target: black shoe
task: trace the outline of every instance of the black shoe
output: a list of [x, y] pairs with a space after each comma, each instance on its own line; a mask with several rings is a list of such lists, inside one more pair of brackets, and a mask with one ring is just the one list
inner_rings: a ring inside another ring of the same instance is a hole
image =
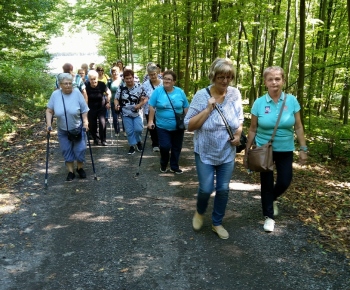
[[94, 141], [94, 145], [98, 145], [98, 140], [96, 138]]
[[83, 168], [78, 169], [77, 167], [76, 171], [79, 175], [80, 178], [86, 178], [86, 174]]
[[102, 142], [102, 146], [108, 146], [107, 142], [103, 141], [105, 142]]
[[162, 167], [161, 165], [160, 170], [161, 173], [166, 173], [167, 172], [167, 168], [166, 167]]
[[177, 174], [181, 174], [184, 172], [182, 170], [178, 168], [179, 169], [170, 169], [170, 172]]
[[142, 152], [143, 148], [141, 141], [140, 143], [139, 141], [136, 145], [136, 147], [137, 151]]
[[130, 146], [130, 148], [128, 152], [128, 155], [130, 155], [135, 153], [135, 149], [134, 146]]
[[75, 174], [73, 172], [69, 172], [67, 177], [66, 180], [67, 181], [71, 181], [75, 178]]

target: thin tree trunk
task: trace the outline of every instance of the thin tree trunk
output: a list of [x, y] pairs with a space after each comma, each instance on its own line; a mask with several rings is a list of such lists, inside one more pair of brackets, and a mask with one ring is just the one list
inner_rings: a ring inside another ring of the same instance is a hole
[[[285, 60], [288, 47], [289, 29], [290, 18], [291, 10], [291, 0], [288, 0], [287, 7], [286, 15], [285, 28], [284, 40], [282, 52], [281, 59], [281, 67], [285, 69]], [[287, 77], [286, 80], [288, 79]]]
[[192, 26], [191, 17], [192, 17], [191, 12], [191, 0], [187, 0], [186, 3], [186, 22], [187, 20], [186, 27], [186, 38], [185, 36], [186, 42], [186, 46], [185, 65], [185, 74], [184, 91], [187, 96], [189, 92], [190, 72], [190, 62], [191, 42], [191, 24]]
[[[220, 10], [220, 2], [217, 0], [212, 0], [211, 13], [212, 19], [212, 23], [218, 23], [219, 16]], [[212, 61], [216, 58], [218, 57], [218, 53], [219, 49], [218, 44], [219, 42], [217, 33], [215, 28], [213, 33], [212, 40]]]
[[298, 88], [298, 92], [297, 96], [299, 103], [301, 107], [300, 114], [301, 120], [303, 123], [303, 101], [304, 89], [305, 67], [305, 34], [306, 26], [305, 28], [306, 21], [305, 0], [300, 0], [300, 20], [299, 41], [299, 69]]

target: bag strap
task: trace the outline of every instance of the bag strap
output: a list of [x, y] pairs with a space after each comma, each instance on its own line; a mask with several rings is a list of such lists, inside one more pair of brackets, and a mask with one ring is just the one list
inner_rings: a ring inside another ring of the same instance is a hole
[[[235, 139], [234, 138], [234, 136], [230, 127], [225, 117], [221, 111], [218, 107], [216, 103], [215, 104], [215, 108], [218, 112], [222, 118], [231, 140]], [[208, 87], [206, 89], [210, 97], [212, 97], [210, 91]]]
[[[62, 93], [61, 91], [61, 95], [63, 103], [64, 108], [65, 118], [66, 123], [67, 131], [69, 131], [68, 126], [67, 117], [65, 105], [64, 98]], [[81, 121], [83, 122], [82, 118], [82, 114], [80, 114]]]
[[273, 133], [269, 142], [271, 142], [272, 143], [274, 139], [277, 129], [278, 126], [282, 115], [283, 111], [286, 101], [287, 96], [283, 91], [284, 97], [284, 98], [280, 111], [276, 124], [274, 128], [274, 129]]
[[170, 98], [167, 92], [163, 86], [163, 88], [168, 98], [170, 103], [176, 117], [176, 112], [174, 108]]
[[69, 131], [68, 126], [67, 117], [65, 105], [63, 94], [61, 93], [63, 104], [64, 108], [65, 118], [66, 123], [67, 131]]

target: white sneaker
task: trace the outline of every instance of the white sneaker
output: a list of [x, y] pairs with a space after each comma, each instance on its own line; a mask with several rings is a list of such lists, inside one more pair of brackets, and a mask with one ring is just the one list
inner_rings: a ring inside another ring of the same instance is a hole
[[153, 152], [159, 152], [160, 151], [159, 147], [155, 146], [154, 148], [153, 146]]
[[263, 228], [264, 228], [265, 232], [273, 232], [274, 230], [275, 221], [272, 219], [268, 217], [265, 217], [265, 220]]
[[278, 216], [279, 212], [279, 210], [278, 206], [277, 201], [274, 201], [273, 204], [274, 216]]

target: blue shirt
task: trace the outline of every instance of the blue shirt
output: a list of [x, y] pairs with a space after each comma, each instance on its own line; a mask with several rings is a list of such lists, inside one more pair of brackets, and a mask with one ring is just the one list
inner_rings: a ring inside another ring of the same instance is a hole
[[[278, 117], [284, 98], [285, 94], [282, 92], [277, 104], [274, 102], [268, 94], [260, 97], [255, 101], [251, 110], [251, 113], [258, 118], [258, 125], [255, 140], [257, 146], [261, 146], [267, 143], [270, 139], [273, 133], [274, 127], [277, 121]], [[276, 132], [273, 143], [273, 151], [283, 152], [295, 150], [294, 143], [294, 132], [295, 118], [294, 114], [300, 111], [300, 106], [295, 96], [288, 94], [286, 102], [283, 110], [281, 119]]]
[[[55, 90], [52, 94], [49, 100], [47, 107], [52, 110], [57, 118], [57, 127], [62, 130], [67, 131], [67, 125], [68, 122], [68, 130], [71, 130], [80, 127], [82, 123], [81, 114], [86, 113], [90, 110], [89, 109], [83, 96], [77, 88], [74, 88], [71, 94], [67, 95], [63, 94], [61, 90]], [[65, 113], [64, 108], [65, 103], [65, 107], [67, 118], [67, 123], [66, 123]], [[63, 105], [62, 96], [64, 99], [64, 104]]]
[[[230, 137], [228, 133], [224, 121], [215, 108], [200, 128], [194, 131], [194, 151], [200, 156], [202, 163], [213, 165], [218, 165], [234, 161], [236, 147], [231, 145], [229, 141]], [[233, 133], [237, 130], [244, 119], [241, 99], [241, 95], [238, 89], [233, 87], [229, 86], [223, 102], [217, 105], [225, 117]], [[188, 126], [190, 119], [206, 109], [210, 96], [206, 89], [201, 89], [194, 96], [185, 118], [185, 125]]]
[[169, 100], [170, 99], [174, 108], [177, 113], [182, 113], [184, 108], [188, 108], [189, 104], [185, 94], [183, 90], [178, 87], [174, 86], [174, 90], [172, 92], [168, 93], [169, 97], [167, 95], [163, 86], [161, 86], [156, 88], [152, 94], [150, 99], [148, 103], [156, 110], [156, 123], [157, 127], [167, 130], [172, 131], [176, 130], [176, 125], [175, 114], [173, 109]]

